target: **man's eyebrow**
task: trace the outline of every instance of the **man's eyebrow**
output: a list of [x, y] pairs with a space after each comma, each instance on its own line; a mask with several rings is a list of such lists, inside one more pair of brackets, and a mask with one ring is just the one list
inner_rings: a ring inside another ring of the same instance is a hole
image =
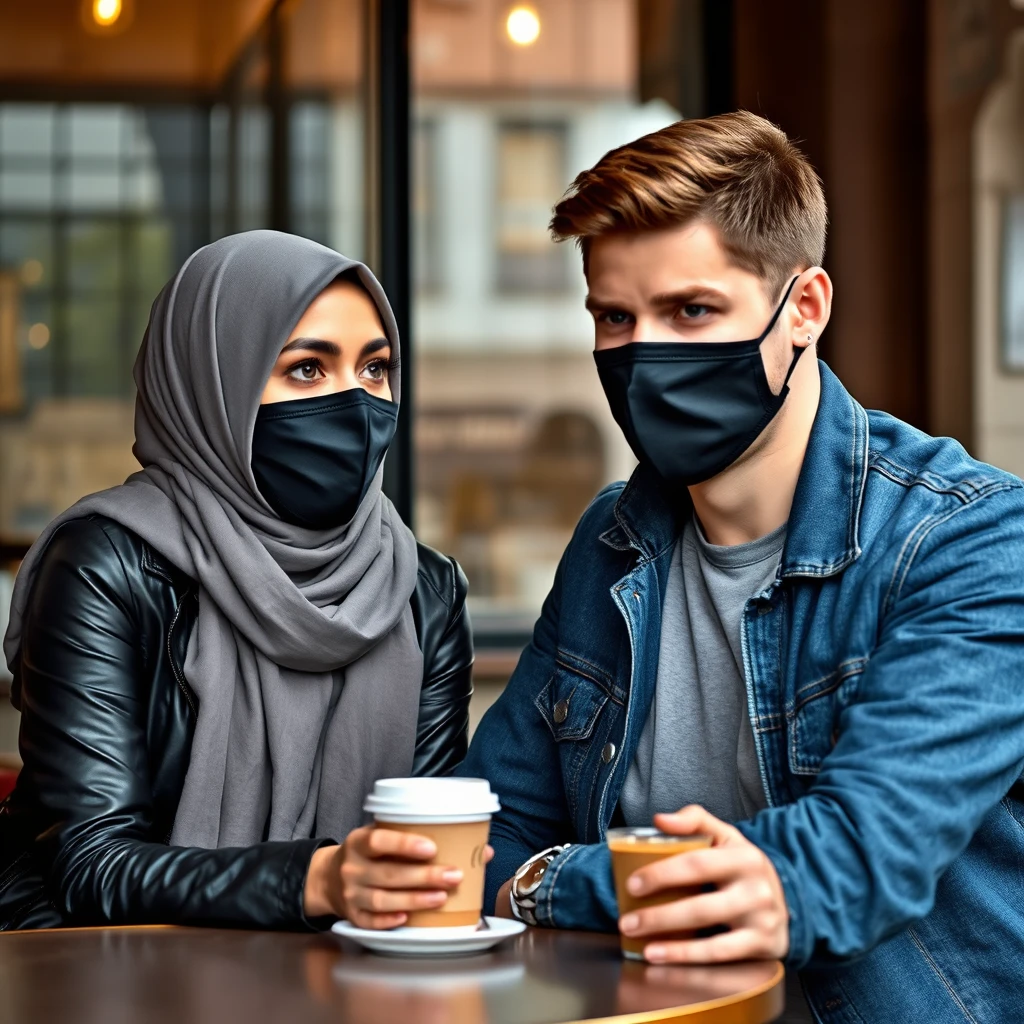
[[341, 348], [336, 343], [323, 339], [301, 337], [288, 342], [281, 351], [281, 355], [298, 350], [311, 351], [337, 358], [341, 353]]
[[360, 358], [364, 358], [386, 348], [390, 348], [390, 341], [384, 337], [380, 337], [366, 342], [361, 351]]
[[650, 301], [653, 306], [678, 306], [690, 304], [698, 304], [702, 302], [713, 301], [727, 304], [729, 301], [726, 295], [713, 287], [702, 285], [688, 286], [675, 291], [660, 293], [652, 297]]
[[585, 301], [585, 308], [591, 312], [600, 312], [620, 308], [613, 302], [607, 301], [588, 294]]
[[[712, 287], [704, 285], [694, 285], [669, 292], [659, 293], [651, 298], [650, 303], [656, 306], [676, 306], [711, 301], [728, 304], [730, 300], [724, 293]], [[603, 312], [622, 308], [621, 304], [588, 294], [584, 304], [589, 312]]]

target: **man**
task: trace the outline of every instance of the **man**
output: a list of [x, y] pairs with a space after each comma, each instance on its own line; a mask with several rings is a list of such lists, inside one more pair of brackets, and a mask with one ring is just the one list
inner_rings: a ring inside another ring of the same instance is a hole
[[[776, 127], [747, 112], [674, 124], [613, 152], [580, 176], [554, 213], [553, 234], [580, 243], [595, 328], [597, 370], [616, 419], [640, 461], [631, 481], [604, 489], [584, 514], [560, 565], [532, 639], [505, 691], [480, 725], [461, 773], [490, 778], [504, 805], [493, 827], [488, 902], [538, 925], [613, 930], [651, 938], [644, 952], [650, 962], [700, 963], [783, 957], [820, 1022], [1020, 1021], [1024, 948], [1024, 483], [971, 457], [953, 440], [932, 438], [885, 414], [864, 411], [813, 352], [830, 316], [832, 284], [822, 268], [827, 212], [819, 181], [807, 161]], [[704, 894], [619, 919], [604, 836], [612, 824], [649, 825], [672, 833], [710, 833], [714, 848], [670, 858], [633, 876], [642, 894], [683, 885], [706, 885]], [[676, 941], [657, 936], [697, 929], [697, 937]]]

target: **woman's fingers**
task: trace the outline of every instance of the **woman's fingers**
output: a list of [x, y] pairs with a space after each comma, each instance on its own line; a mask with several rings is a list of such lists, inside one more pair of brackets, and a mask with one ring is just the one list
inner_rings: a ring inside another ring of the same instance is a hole
[[356, 909], [377, 915], [401, 913], [417, 910], [428, 910], [440, 908], [446, 902], [448, 894], [444, 891], [432, 890], [393, 890], [359, 887], [345, 900], [349, 910]]
[[349, 922], [359, 928], [377, 930], [384, 930], [399, 927], [407, 921], [408, 917], [406, 913], [398, 913], [378, 915], [361, 910], [354, 907], [348, 915]]
[[436, 844], [432, 840], [425, 836], [374, 827], [367, 829], [368, 834], [363, 843], [358, 844], [361, 853], [368, 858], [390, 857], [420, 861], [429, 860], [437, 854]]
[[450, 889], [455, 887], [463, 880], [463, 872], [458, 869], [441, 865], [433, 866], [424, 866], [396, 861], [375, 861], [371, 860], [356, 864], [351, 868], [349, 881], [354, 884], [365, 886], [396, 890], [429, 889]]

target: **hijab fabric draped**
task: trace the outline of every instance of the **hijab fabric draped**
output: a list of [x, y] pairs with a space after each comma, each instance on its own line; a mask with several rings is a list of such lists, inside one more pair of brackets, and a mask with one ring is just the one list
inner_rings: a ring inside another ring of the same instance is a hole
[[[413, 758], [423, 665], [410, 605], [418, 570], [417, 542], [382, 492], [380, 470], [350, 523], [321, 532], [284, 523], [259, 494], [250, 466], [253, 428], [263, 388], [287, 338], [313, 299], [342, 273], [357, 278], [377, 306], [397, 366], [399, 342], [394, 316], [379, 283], [365, 266], [309, 240], [271, 231], [252, 231], [222, 239], [195, 252], [156, 299], [136, 366], [135, 455], [143, 469], [119, 486], [84, 498], [50, 524], [30, 550], [17, 577], [4, 649], [9, 665], [15, 665], [33, 579], [50, 537], [67, 520], [100, 513], [127, 528], [198, 583], [198, 616], [187, 646], [184, 677], [198, 698], [198, 714], [188, 769], [171, 836], [171, 844], [212, 848], [322, 835], [340, 840], [363, 820], [362, 800], [377, 778], [410, 774]], [[400, 399], [398, 373], [390, 381], [395, 403]]]

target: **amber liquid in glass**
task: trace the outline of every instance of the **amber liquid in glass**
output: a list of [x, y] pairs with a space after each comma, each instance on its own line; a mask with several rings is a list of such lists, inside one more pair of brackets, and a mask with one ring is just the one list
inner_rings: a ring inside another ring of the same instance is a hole
[[[617, 829], [609, 831], [608, 844], [611, 853], [614, 878], [620, 917], [632, 911], [672, 902], [698, 894], [702, 889], [698, 886], [686, 886], [665, 890], [643, 897], [634, 897], [626, 889], [626, 881], [637, 870], [663, 858], [712, 846], [712, 838], [707, 836], [669, 836], [652, 829]], [[642, 959], [644, 946], [658, 938], [676, 939], [689, 937], [693, 932], [681, 932], [663, 936], [632, 937], [620, 935], [622, 952], [628, 959]]]

